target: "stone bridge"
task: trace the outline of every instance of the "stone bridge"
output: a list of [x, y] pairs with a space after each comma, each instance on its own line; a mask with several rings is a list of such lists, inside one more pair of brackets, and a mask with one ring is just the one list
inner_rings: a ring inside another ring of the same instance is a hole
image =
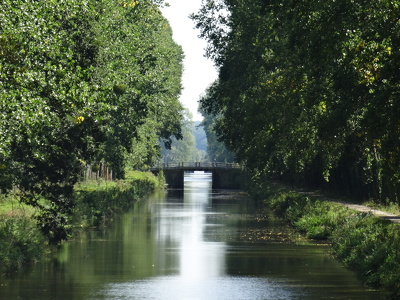
[[244, 176], [242, 170], [239, 164], [231, 163], [211, 162], [207, 163], [197, 162], [193, 163], [184, 162], [180, 163], [168, 163], [160, 164], [150, 169], [151, 172], [156, 175], [162, 170], [169, 188], [183, 189], [184, 185], [184, 173], [186, 172], [203, 171], [212, 173], [212, 189], [240, 189], [242, 182], [243, 184]]

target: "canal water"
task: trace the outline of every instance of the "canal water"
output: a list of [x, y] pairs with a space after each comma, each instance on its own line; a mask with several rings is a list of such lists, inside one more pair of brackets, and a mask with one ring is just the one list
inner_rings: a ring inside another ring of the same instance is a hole
[[385, 299], [384, 294], [377, 291], [368, 290], [354, 276], [331, 257], [328, 246], [308, 242], [279, 221], [270, 216], [258, 213], [249, 199], [242, 192], [222, 190], [212, 191], [210, 174], [197, 172], [185, 175], [185, 190], [164, 191], [135, 204], [131, 211], [114, 221], [110, 226], [99, 231], [91, 231], [64, 246], [59, 256], [51, 262], [38, 264], [12, 278], [0, 279], [0, 299], [62, 299], [75, 300], [113, 299], [168, 300], [236, 300], [294, 299]]

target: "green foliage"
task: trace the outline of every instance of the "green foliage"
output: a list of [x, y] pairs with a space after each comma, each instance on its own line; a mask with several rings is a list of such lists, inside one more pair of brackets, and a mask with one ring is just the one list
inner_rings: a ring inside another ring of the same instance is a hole
[[[0, 160], [3, 166], [1, 178], [5, 178], [10, 183], [17, 185], [21, 192], [21, 201], [41, 209], [43, 214], [38, 216], [38, 223], [42, 231], [49, 236], [49, 241], [54, 244], [68, 236], [67, 220], [73, 206], [71, 201], [72, 185], [76, 182], [81, 166], [80, 159], [88, 159], [92, 153], [92, 141], [98, 137], [93, 112], [96, 108], [89, 81], [91, 52], [89, 45], [90, 34], [88, 34], [89, 23], [94, 13], [86, 2], [66, 1], [57, 5], [49, 1], [30, 2], [22, 1], [2, 1], [0, 17], [2, 23], [0, 35], [5, 43], [1, 43], [0, 70], [3, 89], [0, 98], [1, 111], [3, 116], [0, 126], [2, 133], [0, 140]], [[10, 41], [14, 51], [12, 59], [9, 45], [6, 41]], [[48, 199], [48, 203], [42, 204], [40, 198]], [[78, 13], [83, 19], [77, 18]]]
[[212, 107], [214, 102], [216, 99], [216, 90], [215, 90], [218, 86], [218, 82], [214, 82], [206, 91], [205, 95], [200, 98], [200, 105], [199, 110], [204, 118], [201, 125], [204, 129], [207, 139], [207, 152], [209, 161], [226, 162], [234, 162], [234, 157], [232, 153], [227, 148], [223, 142], [218, 139], [216, 131], [217, 125], [221, 116], [220, 114], [215, 115], [212, 110], [208, 105]]
[[158, 188], [160, 189], [165, 187], [166, 181], [164, 173], [162, 169], [161, 169], [159, 173], [157, 175], [158, 184]]
[[297, 229], [311, 239], [324, 240], [328, 239], [337, 228], [339, 225], [339, 228], [346, 217], [352, 213], [347, 209], [338, 204], [316, 200], [304, 195], [300, 195], [295, 192], [282, 192], [278, 191], [268, 201], [268, 205], [273, 209], [276, 214], [286, 219]]
[[0, 272], [5, 272], [7, 273], [14, 272], [19, 269], [22, 265], [31, 263], [41, 259], [47, 249], [45, 246], [46, 239], [31, 220], [23, 217], [0, 217]]
[[205, 151], [198, 149], [196, 141], [195, 132], [196, 128], [194, 128], [193, 123], [190, 119], [188, 112], [186, 119], [181, 126], [182, 132], [181, 130], [182, 137], [179, 141], [175, 138], [171, 140], [172, 143], [169, 148], [168, 145], [161, 145], [162, 149], [162, 155], [161, 160], [166, 163], [171, 162], [177, 163], [186, 162], [197, 162], [204, 161], [206, 156]]
[[327, 239], [343, 224], [344, 220], [347, 216], [351, 214], [348, 209], [345, 208], [340, 205], [327, 202], [315, 201], [309, 209], [309, 212], [305, 211], [303, 216], [302, 216], [294, 223], [295, 227], [301, 231], [301, 232], [305, 232], [307, 237], [313, 239], [319, 239], [323, 240]]
[[178, 100], [181, 88], [180, 80], [182, 71], [181, 63], [183, 56], [181, 48], [172, 41], [172, 33], [168, 23], [162, 16], [158, 8], [147, 1], [142, 1], [133, 7], [125, 6], [110, 6], [107, 0], [100, 9], [102, 13], [95, 26], [97, 34], [99, 47], [98, 63], [93, 80], [106, 91], [112, 108], [107, 116], [107, 138], [101, 156], [105, 161], [110, 163], [116, 178], [121, 179], [124, 175], [126, 162], [133, 167], [142, 168], [152, 164], [159, 155], [158, 137], [168, 142], [173, 134], [181, 138], [180, 126], [182, 115], [182, 108]]
[[201, 122], [199, 121], [195, 121], [192, 126], [192, 130], [194, 134], [196, 142], [196, 148], [198, 149], [206, 152], [207, 150], [207, 137], [203, 127], [201, 126]]
[[285, 179], [292, 182], [317, 187], [333, 189], [361, 198], [374, 198], [380, 201], [389, 198], [398, 200], [399, 180], [399, 104], [396, 100], [399, 89], [399, 54], [398, 47], [400, 27], [398, 12], [399, 2], [386, 0], [370, 1], [325, 0], [321, 1], [278, 1], [211, 0], [203, 2], [203, 6], [197, 15], [192, 16], [203, 36], [210, 43], [207, 53], [220, 67], [219, 80], [213, 88], [213, 96], [201, 99], [202, 108], [206, 113], [218, 116], [214, 129], [219, 137], [234, 153], [236, 158], [256, 174]]
[[170, 140], [172, 136], [181, 137], [182, 108], [178, 100], [181, 88], [180, 79], [182, 71], [182, 49], [173, 42], [171, 30], [155, 3], [162, 4], [163, 1], [76, 0], [54, 1], [43, 1], [5, 0], [0, 3], [0, 110], [0, 189], [3, 193], [16, 186], [20, 192], [21, 201], [37, 208], [40, 212], [37, 216], [38, 225], [48, 237], [50, 243], [56, 244], [68, 237], [70, 230], [70, 218], [75, 205], [72, 197], [74, 184], [78, 181], [82, 169], [86, 165], [106, 164], [111, 167], [115, 178], [123, 178], [128, 160], [134, 166], [143, 167], [159, 157], [158, 139]]
[[130, 184], [135, 184], [140, 185], [141, 182], [143, 182], [143, 191], [147, 192], [149, 187], [153, 190], [164, 189], [165, 187], [165, 179], [164, 174], [162, 171], [156, 176], [152, 173], [148, 171], [144, 172], [140, 171], [127, 171], [127, 173], [125, 181], [129, 183]]
[[400, 292], [400, 255], [399, 251], [400, 235], [400, 225], [365, 213], [360, 213], [344, 207], [338, 204], [311, 198], [295, 192], [290, 192], [281, 188], [270, 186], [260, 188], [259, 195], [263, 190], [266, 197], [264, 203], [267, 207], [285, 219], [310, 239], [325, 240], [331, 243], [334, 255], [339, 259], [349, 268], [355, 271], [367, 285], [375, 287], [383, 287], [388, 289], [398, 296]]
[[107, 223], [117, 214], [126, 211], [132, 204], [132, 203], [145, 196], [155, 189], [157, 181], [146, 178], [144, 179], [139, 179], [122, 181], [118, 181], [110, 183], [104, 182], [97, 182], [80, 184], [75, 195], [76, 206], [74, 212], [74, 221], [73, 223], [80, 227], [98, 227]]
[[398, 271], [400, 266], [398, 261], [394, 262], [394, 258], [398, 258], [398, 243], [399, 229], [398, 225], [389, 224], [380, 219], [366, 215], [351, 216], [332, 236], [333, 248], [337, 256], [344, 261], [347, 266], [356, 271], [364, 277], [367, 284], [378, 287], [383, 286], [399, 290]]
[[[107, 181], [103, 180], [82, 182], [78, 184], [74, 193], [74, 199], [75, 205], [73, 210], [73, 214], [69, 216], [68, 225], [71, 233], [76, 235], [78, 229], [89, 227], [97, 227], [108, 223], [117, 214], [125, 211], [131, 207], [132, 203], [146, 196], [157, 188], [164, 186], [164, 182], [160, 182], [161, 178], [156, 178], [153, 174], [149, 173], [134, 171], [129, 171], [127, 175], [127, 180], [121, 181]], [[53, 249], [46, 243], [49, 237], [44, 235], [42, 231], [35, 225], [34, 218], [35, 212], [29, 207], [19, 204], [14, 204], [15, 200], [8, 197], [0, 202], [2, 209], [0, 217], [0, 273], [5, 273], [16, 272], [21, 266], [36, 262], [47, 258], [46, 255]], [[52, 224], [58, 220], [50, 217], [46, 224]], [[43, 216], [42, 212], [39, 216]]]

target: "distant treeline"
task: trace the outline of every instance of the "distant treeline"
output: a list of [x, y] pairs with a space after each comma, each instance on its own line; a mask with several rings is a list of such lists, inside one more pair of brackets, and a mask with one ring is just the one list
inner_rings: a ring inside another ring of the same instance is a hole
[[399, 202], [400, 155], [400, 1], [378, 0], [374, 1], [326, 0], [315, 1], [301, 0], [272, 1], [268, 0], [206, 0], [198, 14], [192, 16], [203, 37], [208, 40], [207, 55], [220, 67], [219, 78], [201, 101], [202, 110], [215, 118], [215, 130], [220, 138], [235, 155], [237, 160], [247, 165], [254, 175], [284, 179], [293, 183], [339, 191], [358, 198], [373, 198], [379, 201], [392, 200]]

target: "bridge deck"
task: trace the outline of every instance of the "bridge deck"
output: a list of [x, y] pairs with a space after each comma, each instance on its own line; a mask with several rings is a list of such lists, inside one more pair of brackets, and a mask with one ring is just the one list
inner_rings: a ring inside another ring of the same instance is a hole
[[151, 168], [150, 171], [171, 170], [176, 169], [174, 170], [193, 171], [210, 171], [214, 170], [233, 169], [239, 169], [241, 168], [239, 164], [235, 163], [210, 162], [182, 162], [180, 163], [166, 163], [160, 164]]

